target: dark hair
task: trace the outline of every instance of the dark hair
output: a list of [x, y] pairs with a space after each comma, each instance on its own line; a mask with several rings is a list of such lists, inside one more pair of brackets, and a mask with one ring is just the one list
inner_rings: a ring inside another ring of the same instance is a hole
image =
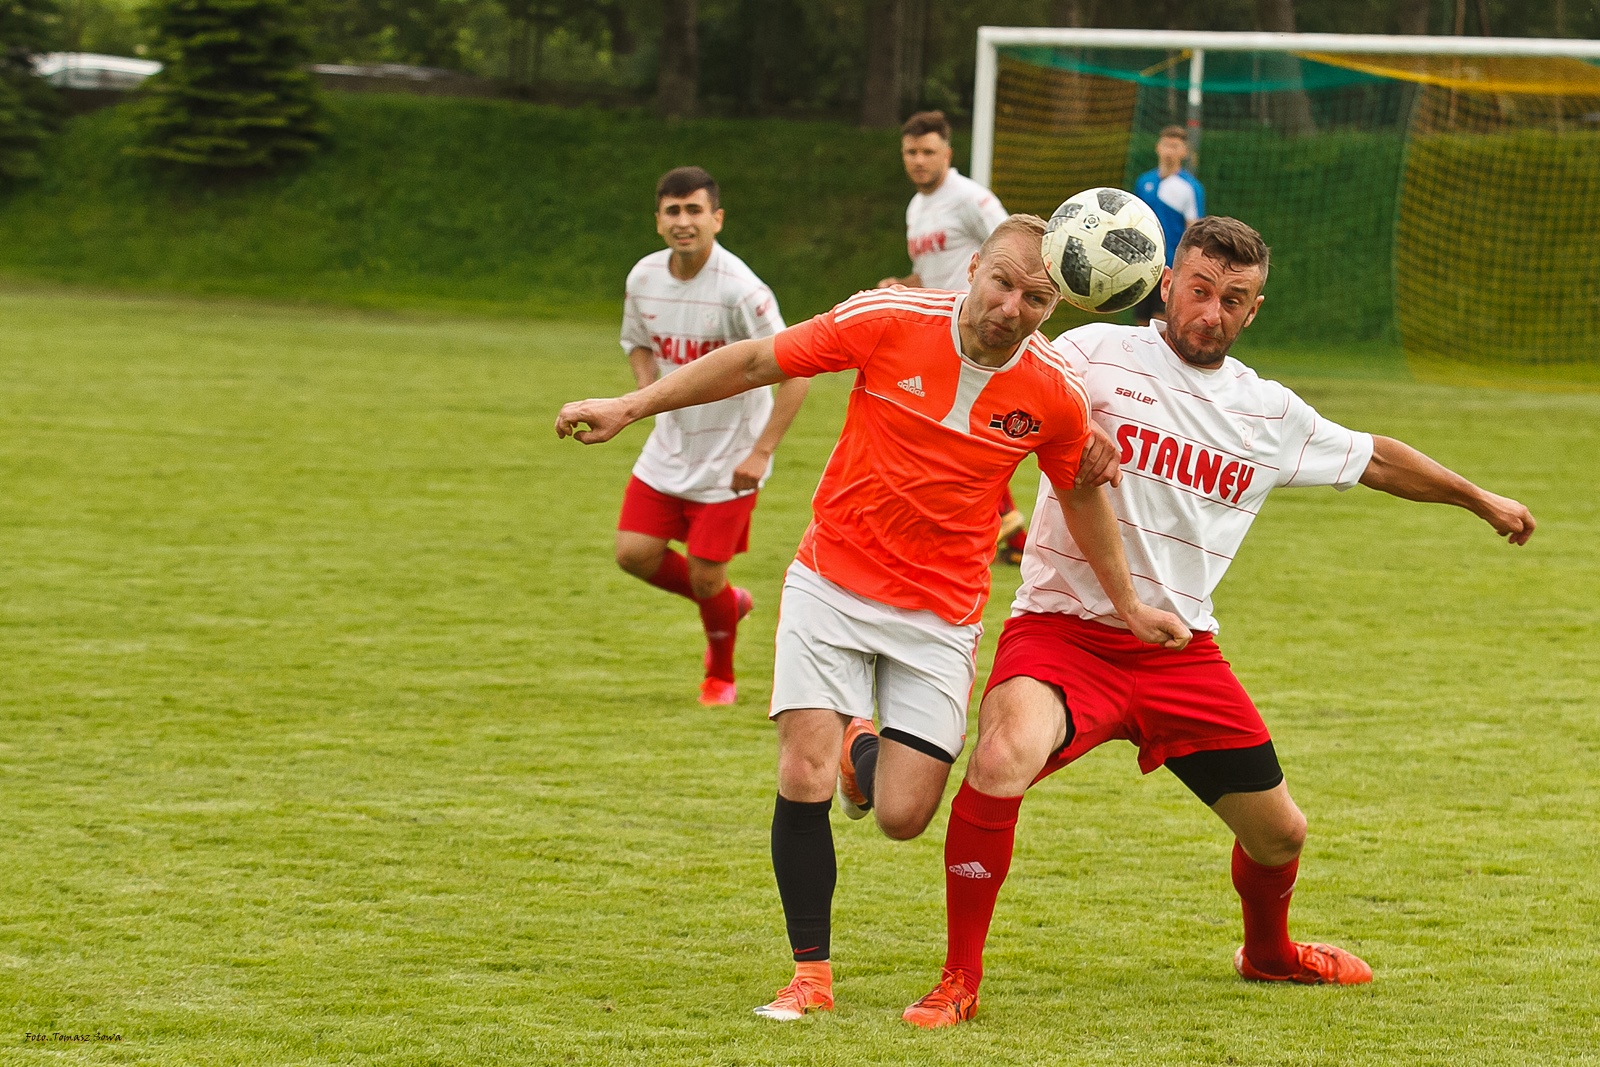
[[948, 143], [951, 136], [951, 127], [944, 113], [940, 110], [918, 112], [910, 116], [901, 127], [902, 136], [920, 137], [930, 133], [936, 133]]
[[1175, 251], [1174, 264], [1181, 260], [1188, 251], [1197, 249], [1207, 256], [1220, 260], [1231, 268], [1260, 266], [1264, 282], [1269, 266], [1270, 250], [1257, 230], [1239, 220], [1224, 216], [1207, 216], [1190, 224], [1185, 231]]
[[655, 193], [657, 207], [664, 197], [681, 198], [690, 197], [696, 190], [706, 189], [712, 210], [719, 209], [719, 188], [714, 178], [705, 170], [696, 166], [677, 167], [663, 175], [657, 184]]
[[1175, 138], [1187, 144], [1187, 131], [1185, 127], [1180, 125], [1169, 125], [1161, 129], [1158, 135], [1158, 141], [1169, 138]]

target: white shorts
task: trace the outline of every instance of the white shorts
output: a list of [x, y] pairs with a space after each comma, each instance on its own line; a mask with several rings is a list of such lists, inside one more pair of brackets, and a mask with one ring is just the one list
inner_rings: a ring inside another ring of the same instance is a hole
[[897, 733], [921, 750], [930, 745], [954, 760], [964, 748], [968, 703], [976, 672], [976, 653], [983, 626], [952, 624], [932, 612], [895, 608], [860, 596], [825, 579], [796, 561], [789, 567], [783, 589], [776, 639], [776, 656], [770, 718], [792, 709], [825, 708], [850, 716], [871, 718], [876, 707], [881, 732], [892, 738]]

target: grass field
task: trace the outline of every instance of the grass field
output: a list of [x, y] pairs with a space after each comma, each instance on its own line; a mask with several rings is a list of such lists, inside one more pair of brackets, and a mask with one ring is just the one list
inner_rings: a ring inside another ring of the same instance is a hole
[[[1590, 1064], [1600, 1062], [1600, 819], [1598, 395], [1419, 385], [1398, 365], [1345, 352], [1255, 353], [1333, 419], [1403, 438], [1531, 506], [1542, 526], [1529, 548], [1509, 550], [1471, 516], [1354, 491], [1298, 490], [1276, 496], [1219, 595], [1223, 646], [1263, 709], [1312, 832], [1296, 900], [1295, 931], [1357, 949], [1377, 970], [1372, 986], [1349, 990], [1247, 986], [1230, 971], [1239, 928], [1222, 827], [1162, 771], [1141, 780], [1126, 745], [1104, 749], [1040, 787], [1024, 808], [1017, 860], [999, 908], [980, 1017], [953, 1033], [912, 1032], [897, 1013], [931, 984], [942, 956], [942, 813], [922, 840], [898, 845], [838, 818], [837, 1012], [784, 1027], [748, 1015], [788, 975], [780, 912], [766, 856], [774, 741], [764, 714], [778, 583], [842, 414], [847, 382], [820, 381], [782, 453], [736, 576], [758, 599], [740, 650], [742, 704], [710, 712], [693, 704], [700, 640], [693, 612], [617, 571], [608, 557], [614, 511], [643, 430], [602, 449], [557, 442], [549, 428], [557, 400], [621, 389], [627, 378], [610, 326], [381, 315], [0, 290], [0, 795], [0, 1063], [281, 1064]], [[1000, 571], [984, 666], [1015, 574]], [[30, 1042], [53, 1033], [121, 1035], [118, 1042]]]

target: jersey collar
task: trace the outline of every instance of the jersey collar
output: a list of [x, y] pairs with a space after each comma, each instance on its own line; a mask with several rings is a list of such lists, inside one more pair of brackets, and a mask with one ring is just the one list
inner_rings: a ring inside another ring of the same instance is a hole
[[960, 316], [967, 294], [958, 293], [954, 302], [951, 321], [951, 341], [956, 354], [964, 366], [987, 373], [1002, 373], [1016, 366], [1031, 340], [1031, 334], [1020, 342], [1006, 362], [1000, 366], [992, 367], [980, 364], [964, 354], [959, 331]]

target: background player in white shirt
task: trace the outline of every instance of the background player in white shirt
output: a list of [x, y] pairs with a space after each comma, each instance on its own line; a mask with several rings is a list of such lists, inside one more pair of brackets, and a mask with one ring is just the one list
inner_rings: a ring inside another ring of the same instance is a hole
[[881, 288], [895, 285], [966, 292], [968, 288], [968, 269], [973, 256], [1007, 213], [993, 193], [962, 175], [951, 165], [950, 126], [941, 110], [914, 113], [902, 126], [901, 153], [906, 172], [918, 190], [907, 207], [907, 247], [913, 270], [908, 276], [882, 278], [877, 285]]
[[[697, 602], [708, 641], [700, 703], [724, 706], [736, 702], [733, 656], [738, 622], [752, 608], [749, 593], [726, 582], [728, 562], [747, 548], [750, 519], [759, 490], [771, 472], [773, 454], [804, 400], [808, 382], [799, 378], [782, 383], [775, 396], [765, 387], [720, 401], [659, 414], [627, 486], [616, 537], [616, 561], [622, 569], [658, 587]], [[724, 219], [716, 181], [699, 167], [682, 167], [664, 174], [656, 189], [656, 227], [668, 248], [642, 258], [628, 275], [621, 342], [640, 388], [732, 341], [772, 336], [785, 327], [772, 292], [745, 264], [715, 241]], [[685, 542], [687, 556], [668, 547], [673, 540]]]
[[1522, 504], [1486, 491], [1397, 440], [1354, 432], [1324, 419], [1286, 387], [1263, 379], [1226, 353], [1262, 304], [1269, 252], [1256, 231], [1234, 219], [1212, 216], [1189, 226], [1165, 281], [1168, 316], [1164, 328], [1091, 325], [1061, 335], [1055, 345], [1086, 380], [1095, 420], [1119, 444], [1121, 469], [1111, 497], [1139, 597], [1183, 617], [1195, 637], [1182, 651], [1139, 648], [1113, 618], [1076, 544], [1048, 507], [1040, 507], [1023, 564], [1023, 581], [1001, 639], [980, 714], [980, 737], [952, 809], [946, 841], [948, 949], [942, 983], [904, 1016], [925, 1028], [959, 1023], [975, 1012], [984, 940], [1011, 858], [1017, 813], [1027, 787], [1110, 739], [1133, 741], [1145, 773], [1165, 764], [1234, 831], [1232, 877], [1242, 903], [1245, 937], [1234, 966], [1247, 979], [1348, 984], [1369, 981], [1371, 968], [1344, 949], [1289, 940], [1287, 916], [1307, 824], [1288, 793], [1267, 729], [1215, 644], [1210, 598], [1270, 489], [1280, 486], [1365, 485], [1406, 499], [1454, 504], [1479, 516], [1513, 544], [1526, 544], [1536, 523]]
[[[907, 245], [913, 268], [909, 276], [881, 278], [877, 287], [903, 286], [966, 292], [969, 287], [968, 273], [972, 258], [1007, 214], [995, 194], [963, 176], [951, 165], [950, 126], [942, 111], [926, 111], [914, 114], [902, 125], [901, 152], [906, 172], [918, 190], [907, 207]], [[1017, 508], [1008, 488], [1000, 503], [999, 558], [1004, 562], [1019, 563], [1026, 540], [1027, 517]]]

